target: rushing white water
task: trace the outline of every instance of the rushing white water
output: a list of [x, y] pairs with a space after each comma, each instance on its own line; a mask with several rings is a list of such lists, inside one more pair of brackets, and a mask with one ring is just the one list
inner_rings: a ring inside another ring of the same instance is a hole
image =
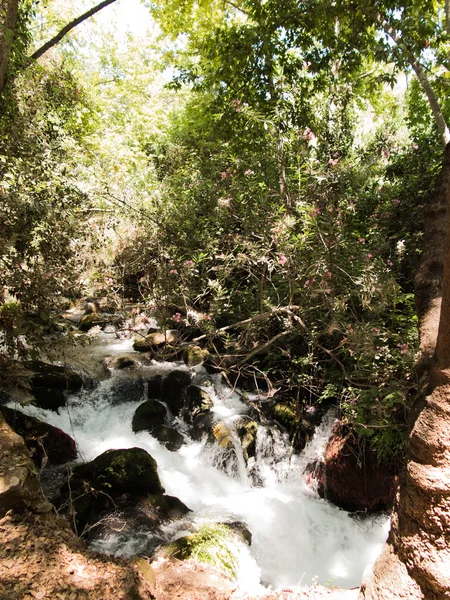
[[[197, 521], [230, 519], [244, 521], [253, 535], [251, 550], [242, 549], [239, 576], [241, 589], [256, 592], [260, 584], [278, 588], [311, 584], [313, 580], [323, 584], [347, 588], [359, 586], [364, 568], [374, 561], [387, 535], [389, 524], [387, 517], [358, 519], [322, 500], [303, 481], [303, 471], [307, 461], [319, 455], [330, 433], [330, 423], [324, 423], [302, 455], [290, 457], [287, 437], [276, 429], [259, 425], [255, 460], [250, 458], [249, 467], [257, 470], [260, 486], [253, 486], [238, 444], [233, 468], [225, 472], [216, 468], [218, 450], [201, 442], [192, 441], [186, 434], [186, 444], [177, 452], [170, 452], [147, 432], [133, 433], [131, 427], [133, 413], [145, 397], [136, 397], [134, 401], [111, 405], [117, 382], [129, 382], [130, 375], [120, 372], [112, 378], [102, 382], [94, 390], [82, 392], [71, 397], [68, 408], [60, 410], [60, 414], [30, 406], [23, 409], [27, 413], [59, 427], [76, 439], [82, 460], [91, 460], [108, 449], [140, 447], [148, 451], [157, 461], [159, 474], [166, 493], [178, 497], [194, 512], [190, 519]], [[216, 378], [214, 388], [207, 388], [215, 401], [214, 412], [228, 425], [249, 408]], [[142, 541], [137, 534], [134, 539], [110, 538], [103, 543], [103, 549], [119, 553], [137, 552]], [[181, 536], [188, 526], [183, 520], [165, 527], [166, 538]], [[171, 363], [146, 368], [138, 374], [148, 376], [157, 372], [167, 372], [175, 366]]]

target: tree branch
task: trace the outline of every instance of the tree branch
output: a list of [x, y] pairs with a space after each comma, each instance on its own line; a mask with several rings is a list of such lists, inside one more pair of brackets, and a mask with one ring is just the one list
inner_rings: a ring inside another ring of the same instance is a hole
[[52, 38], [32, 54], [30, 58], [33, 60], [37, 60], [39, 58], [51, 48], [61, 41], [71, 30], [107, 6], [116, 1], [117, 0], [103, 0], [103, 1], [66, 25], [57, 35]]

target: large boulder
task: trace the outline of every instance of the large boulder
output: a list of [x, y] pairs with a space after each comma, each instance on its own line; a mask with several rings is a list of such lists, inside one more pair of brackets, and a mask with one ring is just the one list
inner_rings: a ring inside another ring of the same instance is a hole
[[161, 398], [166, 402], [173, 414], [178, 415], [184, 404], [185, 395], [184, 394], [185, 389], [191, 384], [191, 375], [185, 371], [179, 370], [174, 370], [165, 377], [162, 383], [161, 392]]
[[396, 465], [379, 465], [376, 452], [372, 449], [367, 441], [362, 442], [354, 432], [347, 432], [343, 430], [336, 430], [329, 440], [326, 450], [324, 462], [317, 465], [311, 465], [307, 468], [311, 478], [316, 479], [318, 491], [321, 497], [328, 500], [337, 506], [350, 512], [362, 511], [369, 512], [392, 509], [398, 481]]
[[126, 493], [139, 494], [160, 494], [164, 492], [157, 471], [157, 463], [144, 449], [134, 447], [129, 449], [108, 450], [90, 462], [82, 465], [76, 466], [73, 471], [74, 480], [87, 480], [95, 488], [113, 496]]
[[34, 461], [40, 466], [45, 462], [49, 465], [57, 465], [66, 463], [74, 460], [77, 456], [77, 448], [75, 440], [60, 429], [39, 420], [33, 417], [25, 415], [19, 411], [5, 407], [0, 408], [8, 425], [17, 433], [22, 436], [29, 450]]
[[138, 368], [141, 364], [133, 358], [128, 356], [119, 356], [117, 357], [110, 357], [105, 359], [105, 366], [110, 370], [121, 370], [131, 368]]
[[157, 400], [161, 398], [161, 393], [163, 377], [160, 375], [156, 375], [147, 381], [147, 395], [149, 399], [155, 399]]
[[157, 427], [164, 424], [166, 419], [167, 411], [166, 407], [160, 402], [152, 399], [146, 401], [137, 408], [134, 414], [132, 422], [132, 428], [135, 433], [142, 431], [147, 431], [151, 433]]
[[83, 382], [81, 376], [68, 367], [59, 366], [39, 361], [31, 361], [26, 363], [26, 367], [33, 373], [30, 382], [32, 393], [35, 388], [55, 389], [60, 391], [75, 392], [82, 388]]
[[67, 398], [65, 394], [62, 390], [42, 387], [32, 387], [32, 394], [34, 397], [33, 404], [41, 408], [58, 412], [58, 410], [67, 404]]

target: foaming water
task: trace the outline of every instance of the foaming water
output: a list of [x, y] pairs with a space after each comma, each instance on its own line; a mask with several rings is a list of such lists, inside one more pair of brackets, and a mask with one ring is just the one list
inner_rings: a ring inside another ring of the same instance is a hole
[[[239, 585], [242, 590], [256, 593], [263, 584], [277, 589], [311, 584], [313, 580], [321, 584], [349, 588], [359, 586], [364, 568], [375, 560], [388, 533], [389, 522], [386, 517], [356, 519], [317, 496], [304, 482], [303, 472], [309, 460], [320, 457], [330, 433], [334, 418], [329, 414], [301, 456], [290, 456], [288, 437], [277, 429], [259, 424], [256, 445], [256, 456], [250, 459], [247, 469], [237, 438], [232, 452], [233, 456], [225, 469], [219, 469], [221, 449], [192, 439], [187, 434], [187, 428], [178, 428], [184, 433], [186, 442], [178, 452], [170, 452], [147, 432], [133, 433], [131, 427], [133, 414], [145, 397], [145, 386], [131, 395], [132, 401], [117, 403], [116, 387], [130, 380], [130, 376], [122, 372], [101, 383], [93, 390], [85, 391], [71, 397], [67, 408], [60, 410], [60, 414], [28, 406], [23, 411], [59, 427], [76, 439], [82, 459], [91, 460], [108, 449], [139, 447], [148, 451], [158, 463], [158, 471], [166, 493], [178, 497], [195, 512], [188, 518], [199, 524], [207, 520], [240, 520], [246, 523], [253, 536], [251, 548], [239, 545]], [[213, 378], [214, 386], [205, 388], [214, 400], [214, 414], [232, 430], [233, 422], [249, 409], [247, 405], [217, 378]], [[96, 544], [99, 549], [120, 554], [135, 554], [146, 544], [145, 536], [138, 533], [131, 538], [111, 537]], [[193, 526], [184, 519], [162, 528], [167, 540], [179, 537]], [[174, 369], [173, 363], [164, 363], [140, 370], [139, 376], [146, 377]], [[200, 380], [204, 374], [197, 369], [195, 380]]]

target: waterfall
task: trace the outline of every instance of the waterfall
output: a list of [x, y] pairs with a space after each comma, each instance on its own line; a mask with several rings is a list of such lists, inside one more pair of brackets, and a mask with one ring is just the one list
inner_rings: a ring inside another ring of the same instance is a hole
[[[233, 446], [225, 451], [202, 440], [197, 442], [190, 437], [188, 428], [176, 419], [172, 426], [180, 425], [186, 443], [176, 452], [170, 452], [147, 432], [133, 433], [131, 425], [134, 412], [145, 398], [145, 386], [127, 384], [175, 369], [173, 362], [144, 367], [137, 372], [118, 372], [92, 389], [70, 396], [68, 406], [57, 413], [30, 406], [22, 407], [22, 411], [60, 428], [76, 439], [82, 460], [91, 460], [108, 449], [141, 447], [151, 454], [158, 463], [158, 471], [166, 493], [179, 498], [193, 511], [190, 516], [161, 528], [159, 535], [167, 541], [182, 535], [206, 520], [245, 522], [253, 536], [251, 548], [241, 548], [238, 585], [245, 590], [255, 592], [263, 585], [276, 589], [319, 583], [346, 588], [359, 586], [364, 568], [375, 559], [387, 535], [389, 524], [388, 517], [357, 519], [320, 498], [305, 483], [304, 470], [308, 462], [322, 454], [335, 417], [329, 413], [300, 456], [290, 456], [288, 436], [275, 426], [260, 424], [257, 433], [255, 455], [246, 463], [238, 437], [232, 432]], [[210, 387], [205, 387], [215, 403], [212, 412], [234, 432], [233, 422], [249, 412], [247, 404], [216, 377], [209, 378]], [[130, 554], [140, 552], [149, 541], [149, 533], [137, 532], [113, 535], [97, 543], [97, 548], [116, 554]], [[200, 368], [195, 368], [195, 381], [207, 382], [209, 376]], [[117, 397], [117, 389], [122, 389], [127, 396], [122, 403]]]

